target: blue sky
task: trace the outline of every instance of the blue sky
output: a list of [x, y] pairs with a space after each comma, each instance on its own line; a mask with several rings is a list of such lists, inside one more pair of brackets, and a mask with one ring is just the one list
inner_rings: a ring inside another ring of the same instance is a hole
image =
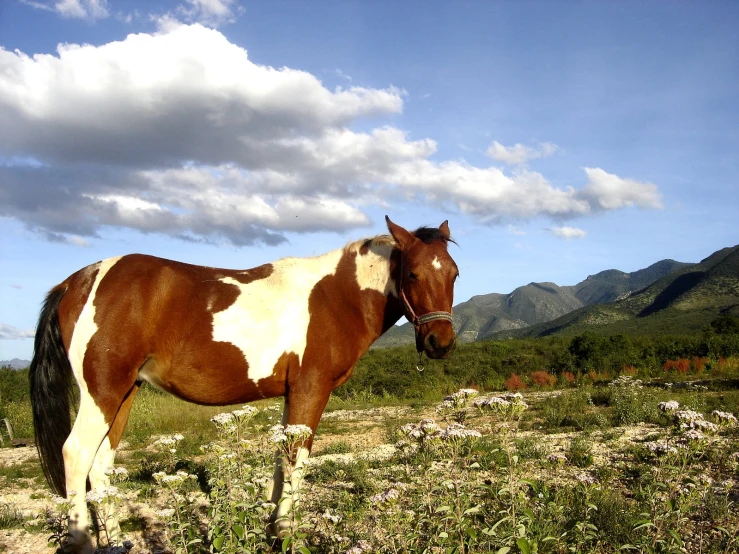
[[31, 357], [33, 329], [44, 292], [81, 267], [113, 255], [142, 252], [204, 265], [247, 268], [285, 256], [307, 256], [338, 248], [349, 240], [384, 232], [384, 215], [409, 228], [448, 221], [459, 246], [451, 250], [461, 270], [456, 302], [540, 280], [570, 286], [603, 269], [638, 270], [664, 258], [695, 263], [720, 248], [739, 243], [736, 221], [739, 204], [739, 4], [735, 2], [649, 2], [235, 1], [11, 0], [0, 4], [0, 330], [0, 359]]

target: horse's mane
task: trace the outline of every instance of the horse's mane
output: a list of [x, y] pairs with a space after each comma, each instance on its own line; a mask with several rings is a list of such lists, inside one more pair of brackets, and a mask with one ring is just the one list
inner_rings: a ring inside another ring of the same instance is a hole
[[[345, 250], [351, 250], [368, 249], [374, 246], [390, 246], [394, 247], [396, 243], [392, 236], [387, 234], [381, 234], [374, 237], [361, 239], [350, 243], [346, 245]], [[411, 234], [426, 244], [430, 244], [436, 241], [442, 241], [445, 245], [451, 242], [457, 244], [454, 240], [445, 236], [441, 233], [440, 229], [432, 227], [422, 226], [411, 233]]]

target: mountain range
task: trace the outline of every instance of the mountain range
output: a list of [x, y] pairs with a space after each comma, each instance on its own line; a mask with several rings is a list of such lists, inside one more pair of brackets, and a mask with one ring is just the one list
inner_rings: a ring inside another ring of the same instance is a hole
[[[584, 281], [571, 286], [560, 286], [551, 282], [532, 283], [517, 288], [509, 294], [494, 293], [476, 296], [453, 307], [454, 325], [461, 343], [492, 338], [500, 339], [544, 336], [560, 332], [580, 332], [597, 326], [610, 332], [651, 332], [678, 333], [699, 330], [720, 314], [739, 315], [739, 245], [717, 251], [697, 264], [666, 259], [631, 273], [610, 269], [587, 277]], [[413, 327], [408, 323], [391, 329], [372, 346], [380, 348], [413, 343]]]
[[26, 368], [30, 366], [30, 360], [25, 360], [14, 358], [10, 360], [0, 360], [0, 367], [9, 367], [13, 369], [22, 369]]

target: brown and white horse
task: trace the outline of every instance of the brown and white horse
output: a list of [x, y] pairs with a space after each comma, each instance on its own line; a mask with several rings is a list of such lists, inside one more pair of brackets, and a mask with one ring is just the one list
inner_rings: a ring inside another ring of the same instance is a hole
[[[415, 324], [417, 349], [432, 358], [446, 358], [456, 347], [451, 321], [454, 282], [459, 270], [446, 249], [451, 235], [446, 221], [438, 229], [423, 227], [412, 233], [386, 219], [390, 234], [359, 241], [318, 257], [284, 259], [245, 271], [203, 267], [137, 254], [103, 260], [78, 271], [49, 292], [40, 315], [30, 379], [36, 441], [45, 475], [55, 493], [70, 498], [70, 547], [87, 553], [92, 550], [85, 496], [88, 476], [91, 490], [108, 486], [107, 469], [111, 467], [137, 390], [144, 380], [185, 400], [206, 405], [226, 405], [279, 396], [285, 397], [283, 424], [305, 424], [315, 431], [332, 390], [348, 380], [357, 361], [377, 338], [404, 315]], [[298, 465], [290, 474], [300, 480], [299, 466], [309, 457], [313, 435], [288, 460], [277, 460], [271, 500], [282, 510], [284, 463]], [[79, 387], [79, 408], [73, 427], [69, 418], [72, 376]], [[280, 523], [280, 512], [272, 516]]]

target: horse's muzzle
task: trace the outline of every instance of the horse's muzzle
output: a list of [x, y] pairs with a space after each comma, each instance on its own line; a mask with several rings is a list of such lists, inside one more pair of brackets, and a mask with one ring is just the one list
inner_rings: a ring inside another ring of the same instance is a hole
[[431, 359], [444, 359], [449, 357], [456, 348], [456, 336], [452, 334], [451, 337], [443, 337], [432, 332], [425, 337], [423, 344], [426, 355]]

